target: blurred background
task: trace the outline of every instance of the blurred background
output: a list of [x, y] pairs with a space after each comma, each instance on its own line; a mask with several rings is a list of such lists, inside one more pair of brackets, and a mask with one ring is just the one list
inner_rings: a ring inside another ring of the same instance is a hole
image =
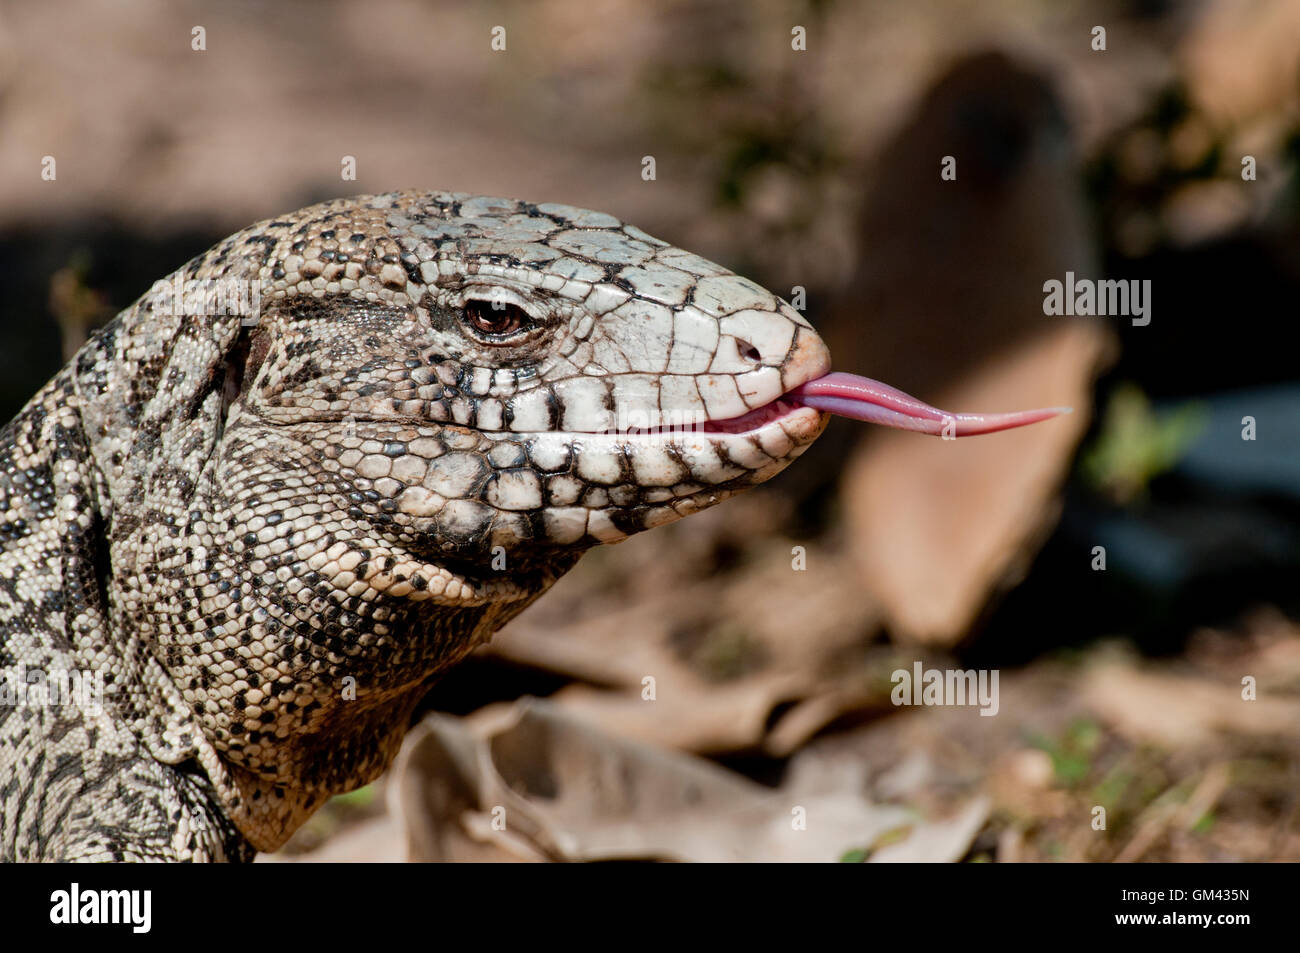
[[[415, 186], [599, 208], [804, 302], [841, 369], [877, 377], [953, 411], [990, 411], [1070, 403], [1074, 416], [1018, 432], [951, 443], [836, 421], [809, 453], [774, 482], [700, 516], [589, 554], [571, 575], [433, 691], [399, 761], [381, 781], [333, 801], [271, 859], [754, 859], [1007, 861], [1300, 860], [1300, 360], [1293, 335], [1300, 276], [1300, 5], [1288, 0], [1013, 0], [850, 3], [843, 0], [502, 2], [467, 5], [411, 0], [186, 3], [11, 0], [0, 14], [0, 414], [8, 420], [98, 326], [191, 256], [244, 225], [329, 197]], [[1150, 280], [1152, 318], [1044, 316], [1044, 282], [1066, 276]], [[892, 672], [923, 667], [997, 670], [999, 710], [892, 705]], [[956, 158], [956, 180], [940, 179], [942, 157]], [[345, 156], [355, 157], [355, 182], [340, 178]]]

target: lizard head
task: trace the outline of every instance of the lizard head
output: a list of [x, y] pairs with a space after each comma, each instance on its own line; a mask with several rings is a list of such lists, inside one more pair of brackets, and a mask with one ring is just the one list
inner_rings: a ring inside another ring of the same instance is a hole
[[[674, 520], [773, 476], [798, 456], [824, 428], [826, 413], [781, 398], [830, 371], [829, 353], [803, 315], [758, 285], [605, 215], [564, 206], [437, 193], [322, 206], [317, 221], [282, 238], [261, 263], [259, 276], [267, 290], [228, 434], [252, 423], [298, 437], [274, 454], [247, 444], [266, 466], [306, 454], [321, 455], [343, 505], [405, 551], [447, 559], [471, 575], [490, 576], [494, 555], [498, 570], [524, 568]], [[257, 461], [241, 453], [229, 476], [254, 474]]]

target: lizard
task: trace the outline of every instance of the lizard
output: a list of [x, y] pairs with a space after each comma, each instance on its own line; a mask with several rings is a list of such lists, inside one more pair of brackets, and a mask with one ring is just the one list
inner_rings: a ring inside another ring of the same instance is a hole
[[0, 433], [0, 730], [0, 857], [6, 860], [246, 861], [279, 847], [326, 799], [374, 780], [394, 758], [416, 705], [440, 675], [539, 597], [589, 549], [686, 516], [775, 476], [810, 445], [833, 413], [949, 436], [1003, 429], [1051, 416], [1054, 410], [1002, 415], [948, 415], [882, 384], [831, 370], [827, 349], [804, 315], [757, 284], [598, 211], [457, 193], [412, 190], [329, 201], [240, 230], [159, 282], [95, 334]]

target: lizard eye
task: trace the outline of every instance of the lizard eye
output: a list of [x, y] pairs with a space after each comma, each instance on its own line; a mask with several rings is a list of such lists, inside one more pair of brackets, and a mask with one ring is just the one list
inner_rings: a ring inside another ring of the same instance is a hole
[[470, 300], [464, 304], [464, 321], [480, 336], [498, 340], [515, 337], [520, 331], [528, 329], [533, 323], [531, 316], [520, 307], [511, 303], [496, 301]]

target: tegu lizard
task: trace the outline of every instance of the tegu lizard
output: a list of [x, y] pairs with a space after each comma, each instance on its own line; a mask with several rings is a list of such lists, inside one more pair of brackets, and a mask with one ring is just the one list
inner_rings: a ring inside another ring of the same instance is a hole
[[[0, 433], [0, 667], [6, 679], [0, 713], [0, 856], [8, 860], [232, 860], [275, 849], [327, 798], [373, 780], [394, 758], [415, 707], [435, 679], [541, 595], [589, 549], [689, 515], [778, 474], [820, 434], [831, 412], [952, 437], [1033, 422], [1055, 412], [951, 416], [868, 379], [831, 373], [827, 349], [802, 314], [756, 284], [597, 211], [443, 192], [408, 191], [327, 202], [244, 229], [158, 283], [93, 337]], [[57, 691], [69, 676], [83, 692]]]

